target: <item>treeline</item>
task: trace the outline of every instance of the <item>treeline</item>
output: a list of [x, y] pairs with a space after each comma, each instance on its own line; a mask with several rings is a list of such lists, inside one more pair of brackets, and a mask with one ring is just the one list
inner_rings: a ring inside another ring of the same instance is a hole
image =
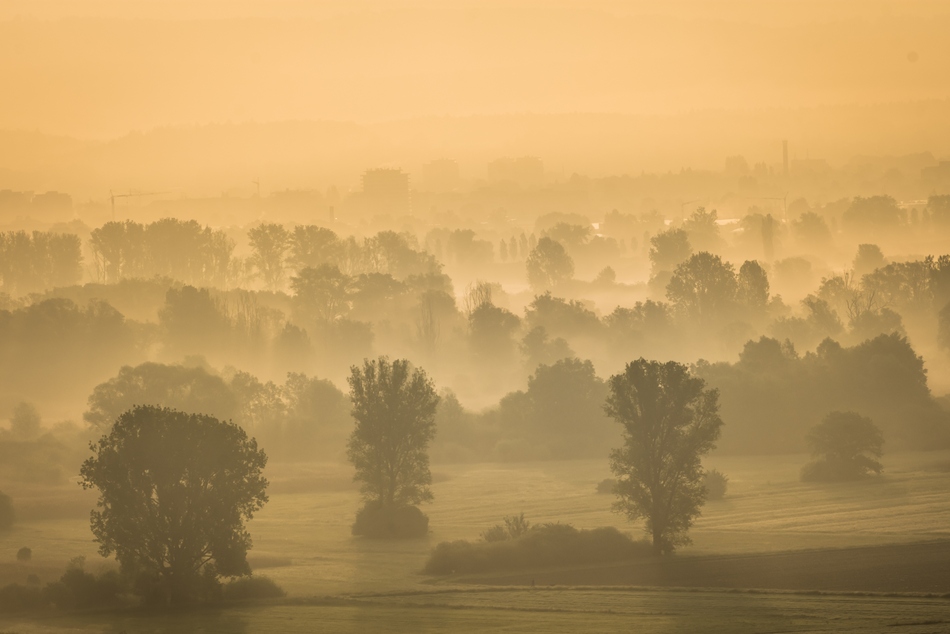
[[73, 285], [79, 282], [82, 276], [82, 267], [81, 241], [77, 235], [35, 231], [28, 233], [24, 231], [14, 232], [0, 232], [0, 288], [4, 293], [13, 296], [42, 291], [50, 288]]

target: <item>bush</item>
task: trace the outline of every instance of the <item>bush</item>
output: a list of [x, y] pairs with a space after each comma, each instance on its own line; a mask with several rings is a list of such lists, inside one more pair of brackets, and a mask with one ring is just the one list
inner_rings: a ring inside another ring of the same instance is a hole
[[47, 585], [46, 594], [54, 606], [62, 610], [114, 607], [120, 603], [120, 596], [124, 590], [124, 585], [120, 576], [116, 571], [109, 571], [102, 573], [98, 576], [87, 572], [83, 568], [83, 558], [75, 558], [69, 565], [66, 571], [59, 581]]
[[574, 565], [628, 560], [652, 555], [652, 547], [644, 541], [636, 541], [611, 526], [589, 530], [579, 530], [568, 524], [549, 523], [535, 526], [519, 537], [502, 541], [472, 543], [467, 541], [443, 542], [436, 546], [424, 568], [424, 573], [439, 575], [463, 573], [472, 573], [551, 566]]
[[503, 518], [504, 526], [500, 525], [496, 525], [481, 534], [482, 539], [487, 542], [503, 541], [517, 538], [526, 533], [530, 528], [530, 523], [525, 518], [523, 512], [516, 516], [506, 516]]
[[706, 490], [706, 500], [720, 500], [725, 496], [727, 489], [728, 481], [728, 477], [716, 469], [712, 469], [704, 472], [703, 479], [703, 485]]
[[49, 602], [46, 594], [42, 588], [24, 586], [14, 583], [0, 588], [0, 613], [22, 612], [39, 610], [46, 607]]
[[595, 491], [599, 494], [615, 494], [617, 489], [618, 481], [613, 478], [606, 478], [598, 483]]
[[0, 493], [0, 530], [5, 530], [11, 528], [15, 521], [15, 515], [12, 500], [9, 496], [1, 492]]
[[806, 464], [801, 471], [801, 480], [807, 482], [841, 482], [865, 479], [872, 473], [878, 473], [879, 463], [864, 456], [858, 456], [848, 459], [819, 459]]
[[415, 506], [403, 506], [392, 508], [385, 508], [377, 501], [367, 502], [358, 512], [352, 528], [352, 535], [374, 538], [410, 538], [423, 537], [428, 534], [428, 517]]
[[816, 460], [804, 466], [801, 473], [801, 480], [822, 482], [845, 481], [861, 479], [873, 474], [880, 474], [884, 468], [881, 463], [875, 459], [881, 457], [884, 440], [880, 429], [868, 418], [854, 412], [842, 412], [836, 411], [827, 415], [820, 424], [811, 429], [807, 438], [808, 443]]
[[249, 576], [233, 580], [223, 586], [222, 591], [223, 598], [228, 601], [243, 601], [257, 599], [279, 598], [285, 596], [284, 590], [275, 582], [268, 577], [260, 576]]
[[32, 558], [32, 552], [31, 548], [27, 547], [22, 547], [17, 551], [16, 560], [22, 562], [30, 561]]

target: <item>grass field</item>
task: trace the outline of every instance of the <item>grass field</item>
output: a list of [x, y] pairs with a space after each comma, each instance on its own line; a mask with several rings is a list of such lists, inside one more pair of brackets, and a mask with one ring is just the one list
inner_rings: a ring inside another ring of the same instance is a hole
[[[368, 621], [383, 623], [375, 631], [443, 631], [434, 623], [451, 624], [453, 631], [585, 631], [621, 631], [633, 613], [653, 631], [689, 631], [689, 623], [706, 621], [696, 602], [708, 602], [724, 618], [733, 612], [746, 629], [726, 628], [721, 631], [760, 631], [794, 613], [805, 630], [834, 603], [839, 625], [858, 631], [884, 609], [893, 621], [950, 621], [950, 603], [945, 599], [876, 600], [859, 597], [830, 598], [798, 595], [650, 592], [599, 590], [530, 591], [511, 589], [490, 594], [433, 583], [419, 572], [432, 546], [443, 540], [472, 539], [504, 515], [523, 511], [531, 522], [561, 521], [583, 528], [610, 525], [639, 534], [640, 528], [610, 511], [611, 496], [595, 494], [596, 483], [609, 475], [605, 461], [433, 466], [435, 502], [427, 507], [431, 532], [427, 540], [376, 542], [351, 537], [348, 529], [360, 501], [346, 465], [270, 465], [271, 501], [249, 525], [255, 544], [250, 560], [257, 573], [269, 576], [285, 588], [294, 604], [189, 613], [185, 630], [169, 616], [165, 625], [129, 615], [130, 624], [104, 631], [265, 631], [268, 618], [281, 622], [281, 631], [307, 631], [307, 623], [333, 624], [328, 631], [364, 631]], [[676, 557], [765, 553], [793, 550], [919, 542], [950, 537], [950, 453], [900, 454], [887, 457], [883, 481], [830, 486], [798, 483], [797, 474], [806, 456], [715, 457], [707, 463], [731, 477], [726, 499], [709, 503], [691, 533], [694, 542]], [[70, 557], [85, 555], [88, 569], [110, 564], [98, 557], [88, 529], [88, 511], [95, 498], [75, 487], [30, 490], [30, 504], [21, 506], [23, 519], [12, 532], [0, 534], [0, 583], [21, 582], [31, 573], [46, 581], [58, 578]], [[105, 620], [93, 617], [0, 625], [0, 631], [103, 631]], [[25, 565], [13, 561], [20, 546], [31, 546], [35, 560]], [[321, 603], [327, 597], [360, 598], [360, 603]], [[898, 631], [950, 631], [947, 624], [916, 630], [911, 625]], [[551, 613], [529, 601], [530, 596], [565, 612]], [[455, 593], [405, 594], [431, 591], [438, 587]], [[9, 488], [16, 501], [26, 492]]]

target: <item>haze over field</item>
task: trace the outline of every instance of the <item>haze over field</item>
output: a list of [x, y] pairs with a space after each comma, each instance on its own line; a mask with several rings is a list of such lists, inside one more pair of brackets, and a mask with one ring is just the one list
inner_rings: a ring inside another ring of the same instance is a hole
[[0, 0], [0, 630], [22, 632], [299, 630], [364, 631], [642, 631], [930, 631], [948, 624], [950, 532], [950, 4], [924, 0], [697, 0], [327, 1], [283, 0]]

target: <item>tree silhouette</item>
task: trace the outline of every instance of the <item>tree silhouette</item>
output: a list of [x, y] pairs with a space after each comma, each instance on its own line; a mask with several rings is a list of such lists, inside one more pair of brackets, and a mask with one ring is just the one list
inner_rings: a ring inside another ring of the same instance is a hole
[[560, 243], [548, 237], [542, 237], [531, 251], [526, 261], [527, 276], [529, 284], [535, 289], [548, 289], [572, 278], [574, 273], [574, 262]]
[[706, 252], [698, 252], [677, 267], [667, 287], [666, 294], [673, 304], [685, 315], [700, 322], [705, 322], [725, 315], [734, 305], [738, 289], [738, 285], [733, 266], [716, 255]]
[[872, 474], [880, 474], [884, 467], [875, 458], [882, 456], [883, 435], [870, 419], [854, 412], [835, 411], [827, 415], [822, 422], [811, 429], [807, 437], [807, 441], [815, 460], [804, 467], [802, 471], [802, 479], [808, 481], [831, 481], [860, 479]]
[[99, 429], [104, 429], [126, 411], [136, 405], [148, 404], [179, 409], [185, 411], [207, 412], [220, 418], [232, 418], [237, 412], [237, 402], [233, 393], [220, 377], [210, 374], [203, 368], [147, 362], [135, 367], [123, 366], [116, 376], [97, 386], [88, 399], [88, 409], [83, 415], [84, 420]]
[[276, 290], [281, 287], [284, 277], [284, 263], [285, 255], [291, 244], [291, 235], [282, 225], [273, 223], [264, 223], [248, 231], [249, 242], [253, 251], [252, 262], [268, 289]]
[[138, 577], [137, 589], [149, 600], [175, 605], [201, 598], [209, 585], [216, 585], [218, 576], [239, 576], [251, 574], [245, 557], [252, 541], [243, 523], [267, 502], [267, 482], [262, 475], [267, 457], [239, 426], [208, 416], [149, 406], [133, 408], [118, 418], [110, 432], [91, 447], [94, 454], [81, 465], [82, 487], [99, 489], [97, 508], [91, 514], [91, 528], [103, 557], [114, 554], [125, 571]]
[[348, 457], [357, 470], [354, 479], [361, 483], [361, 492], [365, 502], [374, 505], [386, 513], [394, 513], [401, 507], [411, 506], [431, 500], [428, 445], [435, 434], [435, 415], [439, 400], [432, 382], [422, 369], [414, 369], [407, 360], [389, 361], [385, 356], [375, 360], [366, 360], [362, 367], [352, 366], [349, 381], [355, 427], [348, 444]]
[[705, 500], [700, 458], [714, 447], [723, 423], [718, 414], [718, 390], [705, 390], [705, 381], [690, 375], [687, 366], [674, 362], [660, 363], [641, 359], [627, 364], [624, 373], [610, 377], [606, 412], [623, 426], [624, 445], [611, 453], [611, 469], [618, 477], [616, 509], [632, 520], [644, 518], [656, 552], [671, 553], [677, 545], [690, 543], [686, 533]]
[[670, 229], [653, 236], [650, 240], [649, 258], [651, 262], [654, 276], [661, 271], [671, 271], [677, 266], [688, 258], [693, 253], [686, 231], [679, 229]]
[[750, 309], [762, 311], [767, 305], [769, 300], [769, 292], [770, 288], [767, 274], [760, 264], [755, 260], [744, 262], [740, 268], [737, 281], [738, 285], [737, 295], [738, 301]]

